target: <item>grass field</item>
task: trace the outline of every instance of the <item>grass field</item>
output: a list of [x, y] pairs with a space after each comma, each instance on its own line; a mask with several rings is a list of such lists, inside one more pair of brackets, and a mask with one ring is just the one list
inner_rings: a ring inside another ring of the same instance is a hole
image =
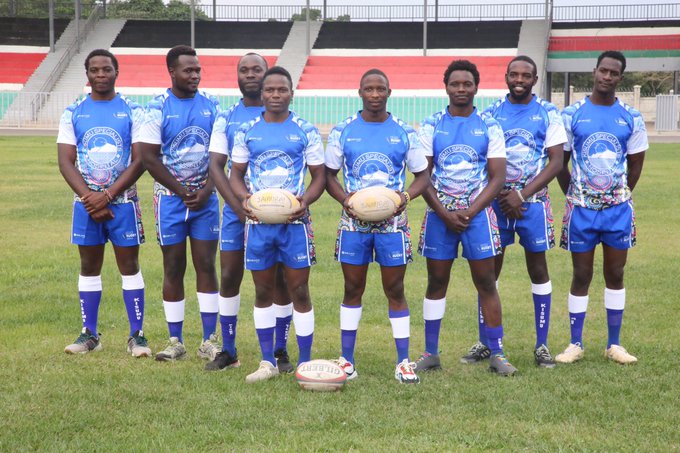
[[[585, 332], [586, 359], [579, 363], [550, 370], [537, 369], [533, 363], [534, 322], [529, 283], [521, 250], [516, 246], [509, 249], [501, 285], [507, 353], [522, 374], [506, 379], [487, 372], [485, 367], [460, 365], [457, 359], [476, 338], [476, 298], [465, 261], [455, 263], [442, 330], [443, 372], [423, 375], [420, 386], [400, 386], [393, 378], [395, 351], [377, 270], [372, 267], [357, 344], [357, 367], [361, 377], [336, 394], [301, 392], [291, 375], [249, 386], [243, 379], [258, 366], [259, 352], [252, 322], [253, 284], [248, 273], [243, 284], [238, 343], [242, 367], [222, 373], [206, 373], [195, 352], [200, 340], [200, 323], [191, 269], [187, 274], [187, 313], [184, 332], [191, 358], [175, 363], [159, 363], [146, 359], [135, 360], [126, 354], [127, 320], [120, 293], [120, 280], [109, 248], [103, 273], [104, 291], [100, 320], [104, 351], [84, 356], [67, 356], [62, 349], [78, 335], [80, 321], [77, 291], [78, 258], [76, 248], [69, 244], [71, 193], [59, 174], [53, 137], [0, 137], [0, 247], [0, 451], [229, 451], [398, 451], [518, 450], [533, 451], [680, 451], [678, 420], [680, 349], [677, 314], [680, 255], [677, 243], [680, 208], [677, 193], [680, 164], [677, 145], [653, 145], [635, 195], [638, 221], [638, 246], [630, 252], [626, 279], [628, 300], [622, 335], [623, 345], [640, 358], [637, 366], [621, 367], [602, 358], [607, 341], [601, 272], [595, 274]], [[325, 194], [313, 208], [319, 264], [312, 269], [311, 288], [317, 320], [313, 356], [331, 359], [339, 354], [339, 304], [342, 293], [341, 271], [332, 254], [339, 206]], [[145, 174], [140, 183], [147, 242], [141, 249], [141, 264], [146, 283], [146, 334], [154, 351], [163, 347], [167, 334], [161, 301], [161, 259], [154, 232], [151, 202], [151, 178]], [[550, 345], [555, 354], [569, 341], [566, 301], [570, 279], [570, 257], [564, 250], [552, 250], [548, 256], [554, 291]], [[423, 349], [422, 302], [426, 281], [424, 260], [419, 256], [407, 272], [407, 295], [411, 303], [412, 359]], [[409, 207], [415, 243], [424, 206], [420, 199]], [[556, 220], [561, 218], [564, 197], [552, 186]], [[290, 340], [291, 356], [297, 357], [295, 342]]]

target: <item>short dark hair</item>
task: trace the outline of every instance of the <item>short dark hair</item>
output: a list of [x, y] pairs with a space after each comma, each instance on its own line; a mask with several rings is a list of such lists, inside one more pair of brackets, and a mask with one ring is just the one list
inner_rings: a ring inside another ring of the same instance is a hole
[[465, 71], [470, 72], [473, 76], [474, 81], [476, 86], [478, 86], [480, 81], [480, 75], [476, 65], [468, 60], [455, 60], [450, 63], [445, 72], [443, 81], [445, 86], [448, 85], [448, 81], [450, 76], [453, 71]]
[[381, 70], [376, 68], [373, 68], [368, 70], [361, 76], [360, 81], [360, 87], [365, 78], [371, 75], [378, 75], [384, 78], [386, 78], [385, 79], [387, 83], [387, 87], [389, 88], [389, 79], [385, 73]]
[[166, 64], [168, 68], [174, 67], [177, 63], [180, 56], [182, 55], [197, 56], [196, 50], [190, 46], [184, 45], [177, 45], [169, 50], [166, 56]]
[[117, 59], [111, 52], [105, 49], [96, 49], [91, 51], [86, 58], [85, 63], [84, 63], [86, 71], [89, 70], [89, 63], [91, 58], [98, 56], [102, 56], [110, 58], [115, 69], [117, 72], [119, 68]]
[[293, 88], [292, 78], [288, 70], [280, 66], [273, 66], [266, 71], [262, 79], [263, 83], [269, 75], [281, 75], [285, 77], [289, 82], [291, 89]]
[[511, 64], [517, 61], [521, 61], [526, 62], [532, 65], [533, 67], [533, 75], [536, 76], [537, 74], [537, 66], [533, 59], [528, 56], [524, 55], [519, 55], [515, 57], [508, 63], [508, 65], [505, 73], [509, 73], [509, 69]]
[[623, 53], [616, 51], [612, 50], [608, 50], [600, 54], [597, 60], [596, 68], [600, 66], [601, 61], [605, 58], [610, 58], [615, 59], [621, 62], [622, 66], [621, 73], [625, 72], [626, 64], [626, 59]]
[[249, 52], [249, 53], [244, 54], [239, 60], [237, 64], [237, 69], [239, 68], [243, 59], [249, 56], [254, 56], [258, 57], [262, 60], [264, 64], [265, 70], [268, 68], [268, 63], [266, 59], [261, 55], [257, 53], [253, 52]]

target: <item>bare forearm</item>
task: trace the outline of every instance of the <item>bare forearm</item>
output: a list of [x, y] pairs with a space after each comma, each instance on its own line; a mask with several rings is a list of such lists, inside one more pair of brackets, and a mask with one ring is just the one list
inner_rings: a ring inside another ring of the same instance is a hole
[[339, 170], [328, 169], [327, 167], [326, 172], [326, 190], [332, 198], [333, 198], [341, 204], [342, 204], [347, 195], [339, 181], [337, 175]]

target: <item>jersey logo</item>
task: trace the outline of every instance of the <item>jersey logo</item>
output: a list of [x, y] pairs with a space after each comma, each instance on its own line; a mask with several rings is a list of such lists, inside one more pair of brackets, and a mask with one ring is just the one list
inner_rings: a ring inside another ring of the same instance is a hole
[[90, 168], [90, 175], [95, 183], [101, 185], [111, 184], [112, 180], [112, 170], [121, 163], [123, 152], [123, 139], [115, 129], [108, 127], [96, 127], [88, 130], [84, 135], [82, 139], [82, 143], [84, 152], [85, 165]]
[[395, 136], [391, 136], [386, 138], [389, 144], [399, 144], [401, 143], [401, 139], [399, 137]]
[[388, 187], [394, 185], [394, 178], [395, 170], [392, 162], [388, 157], [381, 153], [375, 152], [369, 152], [361, 155], [352, 166], [352, 174], [359, 184], [360, 188], [364, 188], [374, 186], [384, 186]]
[[525, 167], [533, 161], [536, 144], [533, 134], [525, 129], [518, 128], [505, 131], [504, 136], [506, 145], [507, 163], [506, 181], [512, 182], [519, 181], [522, 177], [524, 173]]
[[607, 177], [598, 183], [600, 178], [596, 177], [592, 179], [598, 186], [603, 185], [605, 189], [610, 184], [610, 180], [609, 176], [613, 174], [617, 162], [619, 161], [623, 154], [622, 148], [616, 136], [610, 133], [604, 132], [597, 132], [587, 137], [583, 144], [581, 153], [584, 164], [590, 173], [595, 176], [602, 176]]
[[290, 142], [299, 142], [301, 139], [300, 135], [290, 134], [286, 136], [286, 139]]
[[125, 112], [116, 112], [114, 115], [114, 117], [121, 119], [128, 118], [128, 114]]
[[484, 135], [484, 131], [482, 129], [476, 128], [471, 131], [472, 134], [476, 136], [482, 136]]
[[294, 164], [290, 156], [283, 151], [274, 149], [263, 152], [253, 163], [251, 178], [251, 182], [256, 190], [268, 188], [274, 188], [293, 189], [292, 184], [295, 174]]
[[213, 113], [209, 110], [205, 109], [200, 113], [205, 117], [210, 117], [212, 114]]
[[358, 137], [348, 137], [346, 140], [346, 142], [361, 142], [362, 140], [362, 138]]
[[620, 126], [628, 126], [628, 123], [622, 118], [617, 118], [616, 123]]
[[209, 144], [209, 136], [207, 132], [198, 126], [191, 126], [184, 129], [175, 137], [170, 146], [169, 153], [177, 159], [180, 170], [193, 170], [201, 168], [207, 164], [207, 151]]
[[543, 120], [542, 116], [538, 115], [532, 115], [530, 118], [530, 120], [534, 122], [538, 122], [543, 121]]
[[437, 177], [446, 187], [446, 191], [453, 195], [463, 194], [468, 190], [468, 186], [467, 182], [476, 174], [479, 164], [479, 156], [471, 146], [462, 144], [456, 144], [448, 147], [443, 150], [438, 157], [437, 161], [438, 173]]

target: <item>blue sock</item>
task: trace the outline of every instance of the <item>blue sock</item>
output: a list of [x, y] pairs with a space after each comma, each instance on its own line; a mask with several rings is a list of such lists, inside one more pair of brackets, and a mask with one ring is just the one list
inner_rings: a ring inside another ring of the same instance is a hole
[[220, 315], [220, 320], [222, 335], [223, 342], [222, 347], [222, 351], [226, 351], [233, 357], [236, 353], [235, 343], [237, 323], [237, 316], [224, 316]]
[[168, 326], [169, 332], [170, 337], [177, 337], [182, 344], [183, 342], [182, 330], [183, 328], [183, 321], [179, 321], [181, 322], [167, 322]]
[[287, 350], [287, 344], [288, 336], [292, 318], [292, 313], [291, 315], [284, 317], [279, 318], [278, 316], [276, 319], [276, 324], [275, 345], [274, 350]]
[[408, 359], [409, 343], [409, 337], [405, 338], [395, 338], [395, 343], [397, 351], [398, 363], [401, 363], [404, 359]]
[[608, 343], [607, 348], [609, 348], [613, 345], [619, 345], [619, 341], [620, 332], [622, 324], [622, 319], [624, 310], [611, 309], [607, 308], [606, 310], [607, 314], [608, 336]]
[[571, 335], [570, 343], [580, 345], [581, 347], [583, 346], [582, 335], [586, 313], [587, 312], [577, 313], [569, 313], [571, 326], [570, 325]]
[[484, 317], [482, 313], [481, 302], [479, 295], [478, 296], [478, 320], [479, 340], [483, 345], [489, 346], [486, 331], [486, 325], [484, 319]]
[[99, 306], [101, 301], [102, 291], [79, 291], [83, 327], [89, 329], [92, 334], [98, 336], [97, 327]]
[[307, 362], [311, 360], [311, 351], [313, 340], [313, 333], [305, 336], [296, 335], [299, 349], [299, 354], [298, 365], [302, 363]]
[[274, 355], [273, 345], [274, 339], [274, 335], [275, 327], [268, 328], [256, 329], [262, 355], [262, 359], [268, 361], [273, 365], [276, 366], [276, 361]]
[[217, 324], [218, 316], [217, 312], [213, 313], [207, 312], [200, 312], [201, 317], [203, 330], [203, 339], [204, 341], [209, 339], [211, 335], [215, 333]]
[[485, 331], [488, 342], [487, 346], [490, 348], [492, 355], [499, 354], [503, 354], [503, 349], [502, 340], [504, 332], [503, 331], [503, 326], [499, 325], [498, 327], [490, 327], [486, 326]]
[[547, 345], [547, 340], [549, 328], [549, 323], [551, 307], [551, 294], [542, 295], [533, 293], [533, 298], [535, 318], [536, 336], [536, 342], [535, 349], [542, 345]]
[[425, 348], [426, 352], [430, 354], [435, 355], [439, 354], [439, 350], [438, 345], [441, 323], [441, 318], [436, 320], [425, 320]]
[[137, 289], [133, 290], [123, 290], [123, 298], [129, 320], [130, 328], [130, 337], [137, 331], [142, 330], [144, 313], [145, 294], [144, 289]]
[[342, 356], [350, 363], [354, 364], [354, 353], [357, 334], [357, 330], [341, 330], [341, 340]]

